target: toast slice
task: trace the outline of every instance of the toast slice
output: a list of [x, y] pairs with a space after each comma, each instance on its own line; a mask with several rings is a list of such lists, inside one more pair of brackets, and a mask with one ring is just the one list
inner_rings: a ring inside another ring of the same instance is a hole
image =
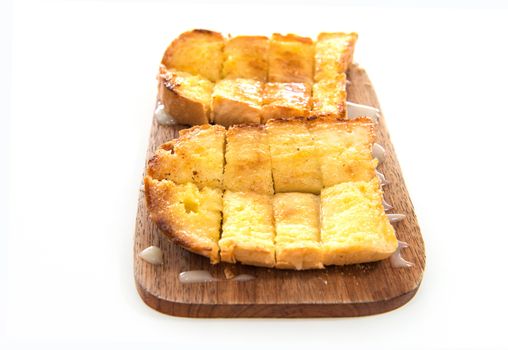
[[206, 187], [200, 189], [193, 183], [178, 185], [170, 180], [157, 180], [147, 176], [145, 180], [145, 195], [151, 219], [155, 222], [159, 229], [175, 243], [195, 253], [209, 257], [212, 263], [220, 262], [218, 242], [220, 233], [222, 214], [222, 190]]
[[171, 180], [177, 184], [184, 184], [190, 182], [194, 183], [200, 188], [206, 187], [219, 188], [223, 187], [224, 148], [225, 136], [225, 128], [218, 125], [210, 125], [206, 124], [186, 129], [180, 131], [180, 137], [163, 144], [157, 150], [154, 156], [149, 160], [147, 170], [147, 175], [155, 179], [160, 180], [164, 179]]
[[323, 250], [323, 261], [325, 265], [340, 265], [369, 262], [385, 259], [394, 253], [398, 245], [394, 230], [385, 214], [382, 202], [382, 194], [377, 177], [370, 181], [348, 182], [325, 188], [321, 194], [321, 238]]
[[301, 83], [272, 83], [274, 82], [264, 84], [263, 99], [261, 122], [266, 123], [269, 119], [278, 118], [303, 117], [310, 115], [311, 99], [311, 89], [307, 84]]
[[250, 79], [229, 79], [222, 80], [216, 84], [212, 94], [212, 122], [226, 126], [243, 123], [254, 123], [259, 124], [261, 119], [262, 103], [262, 83], [258, 81]]
[[224, 50], [224, 61], [222, 75], [224, 79], [233, 79], [237, 78], [254, 79], [263, 82], [267, 81], [268, 71], [268, 55], [269, 39], [264, 36], [238, 36], [227, 40]]
[[299, 270], [306, 269], [323, 268], [322, 259], [322, 253], [320, 241], [320, 201], [319, 196], [307, 193], [277, 193], [274, 197], [274, 215], [276, 235], [275, 237], [276, 259], [276, 267], [286, 269], [295, 269]]
[[272, 158], [272, 169], [275, 191], [276, 193], [285, 192], [302, 192], [319, 194], [322, 187], [322, 183], [320, 165], [316, 153], [317, 151], [313, 141], [312, 135], [308, 131], [305, 118], [293, 118], [291, 119], [270, 119], [266, 125], [269, 137], [271, 160]]
[[268, 77], [268, 81], [273, 82], [304, 83], [312, 85], [313, 81], [314, 51], [314, 44], [311, 38], [301, 37], [293, 34], [283, 35], [276, 33], [272, 35], [270, 42], [268, 60], [269, 60]]
[[200, 29], [196, 29], [181, 34], [178, 38], [174, 40], [166, 50], [161, 63], [167, 68], [171, 68], [190, 73], [194, 75], [199, 75], [213, 82], [216, 82], [221, 79], [222, 66], [223, 62], [223, 51], [225, 43], [223, 36], [219, 33], [207, 30]]
[[225, 191], [224, 196], [224, 201], [222, 235], [219, 242], [221, 260], [227, 262], [234, 263], [238, 261], [250, 265], [272, 267], [275, 265], [275, 256], [274, 235], [273, 212], [272, 206], [273, 196], [249, 192], [237, 192]]
[[224, 176], [224, 186], [226, 190], [241, 192], [256, 192], [262, 194], [273, 194], [273, 185], [271, 169], [271, 162], [269, 145], [267, 133], [263, 125], [235, 125], [228, 129], [226, 135], [226, 146]]
[[314, 83], [312, 90], [312, 115], [315, 116], [321, 117], [342, 118], [340, 119], [346, 118], [346, 102], [347, 98], [346, 91], [346, 73], [341, 73], [334, 79], [325, 79]]
[[375, 177], [375, 169], [377, 165], [377, 161], [372, 155], [372, 146], [375, 140], [375, 125], [369, 118], [359, 118], [352, 120], [342, 120], [330, 118], [312, 118], [309, 121], [309, 128], [314, 139], [317, 151], [315, 155], [319, 161], [324, 187], [328, 187], [340, 183], [352, 181], [368, 181]]
[[185, 72], [173, 70], [168, 70], [161, 66], [159, 77], [159, 100], [163, 103], [165, 111], [175, 119], [178, 123], [186, 125], [208, 124], [210, 120], [210, 106], [212, 93], [214, 84], [208, 80], [197, 75], [193, 75]]
[[319, 33], [315, 46], [315, 71], [314, 80], [318, 82], [324, 80], [334, 80], [338, 74], [345, 73], [352, 62], [355, 44], [358, 37], [358, 33], [347, 33], [338, 32], [334, 33]]

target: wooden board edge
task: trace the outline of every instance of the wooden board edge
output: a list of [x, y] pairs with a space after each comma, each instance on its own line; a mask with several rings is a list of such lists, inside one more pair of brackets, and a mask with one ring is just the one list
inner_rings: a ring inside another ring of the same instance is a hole
[[141, 298], [146, 305], [155, 310], [171, 316], [191, 318], [315, 318], [338, 317], [351, 317], [366, 316], [380, 314], [394, 310], [401, 307], [409, 302], [415, 295], [419, 288], [419, 284], [412, 290], [388, 300], [379, 300], [374, 302], [342, 304], [341, 303], [335, 304], [318, 303], [314, 304], [191, 304], [161, 299], [144, 288], [139, 281], [135, 279], [136, 288]]

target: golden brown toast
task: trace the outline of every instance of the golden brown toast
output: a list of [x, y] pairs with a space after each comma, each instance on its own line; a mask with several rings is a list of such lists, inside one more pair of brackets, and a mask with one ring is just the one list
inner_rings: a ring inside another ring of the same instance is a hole
[[312, 89], [312, 115], [320, 117], [342, 118], [346, 118], [346, 110], [347, 112], [346, 103], [346, 75], [343, 72], [334, 79], [328, 79], [315, 82]]
[[216, 82], [221, 79], [222, 66], [223, 62], [223, 52], [225, 41], [222, 35], [216, 32], [200, 29], [196, 29], [181, 34], [178, 38], [174, 40], [166, 50], [161, 63], [167, 68], [171, 68], [190, 73], [194, 75], [199, 75], [213, 82]]
[[254, 192], [264, 194], [273, 194], [273, 187], [270, 152], [268, 138], [264, 125], [238, 125], [228, 128], [226, 135], [226, 146], [224, 176], [224, 186], [226, 190], [241, 192]]
[[272, 35], [270, 42], [268, 60], [269, 60], [268, 77], [268, 81], [273, 82], [304, 83], [309, 84], [313, 84], [314, 48], [314, 44], [311, 38], [301, 37], [293, 34], [283, 35], [276, 33]]
[[296, 269], [299, 270], [306, 269], [323, 268], [322, 260], [322, 253], [320, 241], [320, 201], [319, 196], [307, 193], [291, 193], [277, 193], [274, 198], [273, 206], [276, 232], [275, 240], [276, 258], [276, 268]]
[[375, 169], [377, 165], [377, 161], [372, 155], [372, 146], [375, 140], [375, 125], [369, 118], [359, 118], [352, 120], [344, 120], [329, 118], [310, 118], [309, 124], [309, 128], [313, 137], [317, 151], [315, 155], [319, 163], [324, 187], [328, 187], [342, 182], [359, 181], [368, 181], [375, 177]]
[[193, 183], [178, 185], [170, 180], [157, 180], [147, 176], [145, 180], [145, 195], [150, 217], [157, 225], [161, 231], [175, 243], [195, 253], [209, 257], [212, 263], [216, 263], [220, 261], [218, 242], [220, 236], [222, 204], [222, 190], [206, 187], [200, 189]]
[[337, 74], [346, 72], [353, 59], [354, 48], [358, 37], [357, 33], [347, 33], [338, 32], [334, 33], [320, 33], [315, 45], [315, 71], [314, 80], [318, 82], [324, 80], [333, 80], [336, 78]]
[[223, 176], [225, 131], [224, 127], [217, 125], [214, 126], [206, 124], [186, 129], [180, 131], [180, 137], [172, 140], [160, 146], [148, 163], [147, 172], [148, 176], [158, 180], [166, 179], [171, 180], [178, 184], [195, 183], [200, 188], [207, 187], [222, 188], [223, 182]]
[[305, 192], [319, 194], [322, 187], [322, 183], [321, 172], [318, 158], [316, 156], [317, 150], [316, 150], [312, 136], [307, 128], [307, 123], [305, 118], [294, 118], [290, 119], [272, 119], [268, 121], [266, 125], [269, 137], [271, 160], [272, 158], [272, 169], [275, 191], [276, 193], [283, 192]]
[[325, 188], [321, 194], [321, 238], [323, 249], [323, 261], [325, 265], [341, 265], [375, 261], [385, 259], [394, 253], [398, 245], [394, 230], [385, 214], [382, 202], [382, 194], [377, 177], [369, 181], [348, 182]]
[[208, 80], [196, 75], [170, 69], [170, 71], [161, 66], [159, 77], [159, 100], [163, 103], [165, 111], [175, 119], [178, 123], [190, 125], [204, 124], [208, 124], [210, 120], [210, 102], [214, 84]]
[[311, 89], [307, 84], [301, 83], [272, 83], [274, 82], [264, 84], [263, 99], [261, 122], [266, 123], [269, 119], [278, 118], [303, 117], [310, 115], [311, 101]]
[[269, 39], [264, 36], [238, 36], [232, 38], [227, 41], [224, 50], [224, 61], [222, 75], [224, 79], [233, 79], [237, 78], [254, 79], [263, 82], [267, 81], [268, 71], [268, 55]]
[[238, 262], [251, 265], [271, 267], [275, 265], [274, 231], [272, 201], [273, 203], [273, 195], [267, 195], [250, 192], [237, 192], [225, 191], [224, 196], [222, 235], [219, 241], [220, 253], [221, 261], [233, 263]]
[[228, 79], [220, 81], [216, 84], [212, 94], [212, 121], [217, 124], [228, 126], [235, 124], [248, 123], [255, 123], [259, 124], [261, 119], [262, 103], [262, 94], [263, 88], [261, 82], [250, 79]]

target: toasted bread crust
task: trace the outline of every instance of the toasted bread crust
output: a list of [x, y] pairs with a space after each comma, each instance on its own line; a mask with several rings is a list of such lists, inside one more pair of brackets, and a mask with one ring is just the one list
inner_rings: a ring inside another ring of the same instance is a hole
[[145, 190], [145, 196], [151, 220], [155, 223], [161, 232], [173, 242], [192, 252], [209, 257], [212, 263], [218, 263], [220, 259], [219, 256], [218, 239], [213, 239], [195, 234], [187, 229], [188, 224], [182, 216], [173, 206], [178, 202], [177, 195], [177, 185], [173, 182], [169, 180], [164, 180], [160, 181], [152, 178], [147, 175], [144, 180]]

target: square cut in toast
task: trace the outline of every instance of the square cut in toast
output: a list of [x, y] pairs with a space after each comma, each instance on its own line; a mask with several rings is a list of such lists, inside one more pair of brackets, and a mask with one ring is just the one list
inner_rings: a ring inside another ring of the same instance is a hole
[[375, 125], [369, 118], [359, 118], [352, 120], [342, 120], [330, 118], [314, 118], [309, 121], [309, 127], [315, 143], [317, 152], [315, 154], [320, 166], [324, 187], [328, 187], [342, 182], [359, 181], [366, 181], [370, 180], [376, 176], [375, 169], [377, 165], [377, 161], [372, 155], [372, 146], [375, 140]]
[[341, 73], [334, 79], [326, 79], [314, 83], [312, 90], [312, 115], [315, 116], [321, 117], [342, 118], [340, 119], [346, 118], [346, 102], [347, 98], [346, 93], [346, 73]]
[[219, 263], [219, 256], [218, 241], [220, 236], [222, 204], [222, 190], [215, 188], [206, 187], [199, 189], [193, 182], [179, 185], [170, 180], [156, 180], [147, 176], [145, 180], [145, 194], [151, 218], [163, 232], [174, 242], [193, 252], [209, 257], [212, 263]]
[[273, 185], [271, 169], [271, 162], [268, 135], [265, 129], [264, 125], [235, 125], [228, 129], [226, 135], [226, 146], [224, 176], [224, 186], [226, 190], [248, 192], [255, 192], [263, 194], [273, 194]]
[[269, 39], [264, 36], [238, 36], [227, 40], [224, 50], [223, 79], [233, 79], [237, 78], [254, 79], [263, 82], [267, 81], [268, 71], [268, 55]]
[[270, 42], [268, 60], [269, 60], [268, 77], [268, 82], [284, 82], [295, 83], [293, 82], [312, 84], [313, 80], [314, 52], [314, 44], [311, 38], [297, 36], [293, 34], [283, 35], [276, 33], [272, 35]]
[[219, 33], [207, 30], [197, 29], [195, 30], [186, 32], [182, 34], [170, 44], [163, 57], [161, 64], [168, 68], [173, 68], [180, 71], [184, 71], [195, 75], [199, 75], [213, 82], [216, 82], [221, 79], [223, 60], [223, 51], [225, 43], [223, 36]]
[[184, 184], [190, 182], [194, 183], [200, 188], [207, 187], [222, 188], [223, 182], [225, 128], [219, 125], [201, 125], [186, 129], [180, 130], [180, 137], [172, 140], [160, 146], [153, 157], [149, 161], [147, 169], [147, 175], [158, 180], [166, 179], [174, 181], [177, 184]]
[[382, 192], [380, 188], [378, 179], [374, 178], [370, 181], [347, 182], [325, 188], [321, 194], [321, 238], [323, 250], [323, 261], [325, 265], [340, 265], [382, 260], [393, 254], [397, 248], [398, 244], [394, 230], [385, 213], [382, 203]]
[[266, 125], [269, 137], [270, 149], [272, 161], [272, 169], [275, 191], [276, 193], [285, 192], [303, 192], [319, 194], [322, 187], [321, 171], [319, 161], [316, 155], [317, 151], [312, 136], [308, 130], [305, 118], [294, 118], [290, 119], [270, 119]]
[[212, 96], [212, 121], [220, 125], [229, 126], [234, 124], [249, 123], [260, 123], [262, 108], [262, 83], [252, 79], [237, 79], [232, 79], [222, 80], [216, 84]]
[[221, 261], [233, 263], [238, 261], [246, 264], [260, 266], [273, 267], [275, 263], [274, 230], [272, 205], [273, 201], [273, 195], [266, 195], [253, 192], [239, 192], [225, 191], [224, 196], [222, 235], [219, 242]]
[[307, 193], [277, 193], [274, 197], [274, 214], [276, 234], [275, 238], [276, 250], [276, 268], [282, 268], [295, 269], [299, 270], [304, 269], [323, 268], [322, 259], [322, 254], [320, 240], [320, 201], [319, 196]]
[[309, 85], [302, 83], [275, 83], [273, 82], [264, 84], [263, 100], [263, 104], [261, 122], [264, 123], [270, 119], [277, 118], [302, 117], [308, 116], [310, 113], [311, 101], [311, 89]]
[[167, 70], [165, 67], [161, 66], [159, 77], [159, 99], [163, 104], [166, 111], [179, 123], [192, 125], [201, 124], [207, 124], [210, 120], [210, 102], [214, 84], [208, 80], [199, 76], [171, 69]]
[[357, 33], [344, 33], [339, 32], [335, 33], [320, 33], [315, 45], [315, 71], [314, 80], [317, 82], [324, 80], [334, 80], [338, 74], [346, 72], [352, 61], [355, 44], [358, 36]]

